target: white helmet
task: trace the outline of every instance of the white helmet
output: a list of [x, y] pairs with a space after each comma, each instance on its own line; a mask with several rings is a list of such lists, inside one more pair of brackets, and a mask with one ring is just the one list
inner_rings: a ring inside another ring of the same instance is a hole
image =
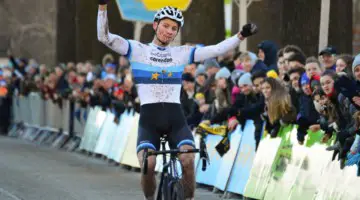
[[179, 9], [170, 6], [166, 6], [157, 11], [157, 12], [154, 17], [154, 21], [158, 21], [164, 19], [164, 18], [168, 18], [173, 20], [177, 22], [181, 25], [181, 28], [184, 24], [184, 19], [182, 13]]

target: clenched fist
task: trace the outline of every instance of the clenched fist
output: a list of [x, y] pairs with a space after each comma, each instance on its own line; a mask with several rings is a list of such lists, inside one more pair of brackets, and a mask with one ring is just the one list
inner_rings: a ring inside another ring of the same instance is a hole
[[258, 32], [258, 28], [255, 24], [251, 23], [249, 23], [245, 25], [242, 28], [241, 33], [240, 31], [241, 36], [246, 37], [256, 34]]

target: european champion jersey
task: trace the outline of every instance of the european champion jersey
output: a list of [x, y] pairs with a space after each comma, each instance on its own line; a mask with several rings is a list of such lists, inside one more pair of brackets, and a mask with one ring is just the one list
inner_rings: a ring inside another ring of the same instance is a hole
[[133, 40], [128, 40], [129, 44], [128, 55], [127, 55], [131, 64], [132, 73], [134, 77], [137, 87], [138, 95], [140, 99], [141, 105], [153, 103], [158, 103], [162, 102], [167, 103], [180, 103], [180, 95], [182, 80], [182, 73], [186, 65], [193, 62], [195, 47], [188, 46], [168, 47], [159, 47], [152, 43], [148, 44], [143, 44]]

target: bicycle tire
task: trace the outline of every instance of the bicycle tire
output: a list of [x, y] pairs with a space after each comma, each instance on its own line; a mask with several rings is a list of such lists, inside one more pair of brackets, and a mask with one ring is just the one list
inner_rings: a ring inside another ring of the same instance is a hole
[[175, 180], [177, 181], [173, 181], [170, 187], [171, 187], [171, 200], [185, 200], [184, 188], [180, 180]]
[[166, 174], [163, 178], [162, 188], [162, 192], [163, 200], [171, 200], [171, 190], [169, 188], [169, 184], [170, 182], [168, 174], [167, 176]]

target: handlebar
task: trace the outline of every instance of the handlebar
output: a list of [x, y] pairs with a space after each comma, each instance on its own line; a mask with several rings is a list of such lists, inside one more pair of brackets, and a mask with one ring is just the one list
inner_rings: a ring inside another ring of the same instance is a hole
[[143, 174], [145, 175], [147, 174], [148, 162], [148, 157], [151, 156], [156, 155], [173, 154], [177, 154], [196, 153], [200, 153], [200, 158], [202, 161], [202, 171], [205, 171], [207, 166], [207, 162], [209, 162], [209, 159], [206, 148], [206, 145], [203, 139], [201, 137], [200, 145], [200, 149], [193, 149], [181, 150], [175, 149], [171, 150], [159, 151], [148, 151], [148, 149], [144, 149], [143, 160]]

